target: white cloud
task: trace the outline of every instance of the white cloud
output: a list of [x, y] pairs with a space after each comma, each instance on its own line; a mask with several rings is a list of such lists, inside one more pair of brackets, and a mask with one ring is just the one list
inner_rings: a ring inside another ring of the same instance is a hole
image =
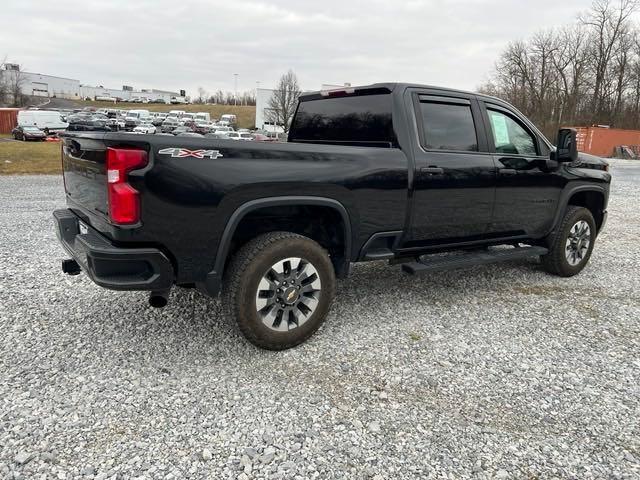
[[0, 32], [0, 57], [5, 54], [31, 71], [76, 78], [84, 83], [118, 87], [125, 83], [140, 88], [186, 89], [194, 93], [199, 85], [209, 91], [233, 89], [234, 73], [239, 73], [239, 89], [252, 89], [259, 80], [263, 86], [273, 85], [281, 74], [291, 67], [296, 72], [305, 88], [314, 89], [325, 83], [343, 83], [363, 84], [384, 81], [407, 81], [473, 89], [485, 80], [501, 50], [509, 41], [526, 37], [537, 30], [573, 22], [578, 13], [590, 7], [590, 0], [539, 0], [535, 2], [524, 0], [328, 0], [313, 1], [297, 0], [184, 0], [180, 1], [116, 0], [103, 1], [61, 0], [56, 1], [10, 0], [2, 8], [2, 28]]

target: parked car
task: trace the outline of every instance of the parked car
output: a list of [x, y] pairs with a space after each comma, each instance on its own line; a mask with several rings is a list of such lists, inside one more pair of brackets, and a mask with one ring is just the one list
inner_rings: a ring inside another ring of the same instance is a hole
[[106, 125], [110, 128], [115, 131], [124, 130], [125, 128], [125, 118], [120, 116], [117, 116], [113, 117], [109, 116], [106, 121]]
[[125, 119], [125, 129], [131, 131], [137, 126], [143, 123], [150, 123], [151, 119], [150, 114], [148, 110], [131, 110], [127, 112]]
[[176, 128], [180, 126], [178, 119], [175, 117], [170, 117], [172, 116], [168, 117], [162, 122], [161, 127], [161, 131], [165, 133], [170, 133]]
[[194, 115], [194, 119], [198, 122], [204, 122], [208, 123], [211, 121], [210, 114], [211, 113], [205, 112], [198, 112]]
[[179, 126], [170, 132], [174, 135], [178, 135], [182, 133], [193, 133], [193, 131], [190, 127], [186, 126]]
[[254, 139], [252, 135], [248, 133], [243, 133], [232, 131], [228, 131], [230, 132], [226, 132], [228, 138], [235, 140], [252, 141]]
[[188, 122], [195, 122], [195, 114], [186, 112], [182, 115], [179, 120], [180, 120], [181, 124], [185, 124]]
[[204, 135], [204, 136], [209, 138], [224, 139], [229, 139], [229, 137], [227, 133], [225, 132], [211, 132]]
[[220, 117], [220, 121], [225, 122], [226, 122], [230, 125], [235, 125], [237, 122], [237, 118], [235, 114], [225, 114]]
[[157, 113], [153, 115], [151, 123], [155, 126], [161, 126], [167, 117], [167, 113]]
[[203, 135], [195, 132], [181, 132], [176, 135], [176, 136], [181, 137], [200, 137], [200, 138], [204, 137]]
[[196, 133], [205, 134], [209, 133], [215, 130], [215, 127], [209, 122], [199, 121], [195, 121], [191, 126]]
[[156, 132], [156, 128], [153, 124], [149, 123], [145, 123], [137, 126], [133, 129], [133, 133], [144, 134], [155, 134]]
[[26, 126], [18, 126], [14, 128], [11, 132], [15, 140], [29, 141], [30, 140], [45, 140], [47, 136], [42, 130], [37, 127], [28, 125]]
[[[57, 235], [71, 258], [63, 262], [63, 271], [74, 275], [84, 270], [97, 285], [118, 290], [148, 290], [151, 306], [164, 307], [173, 286], [193, 287], [215, 298], [222, 291], [225, 306], [246, 338], [259, 347], [275, 350], [289, 349], [307, 340], [321, 326], [331, 307], [338, 279], [348, 277], [352, 262], [387, 260], [410, 275], [512, 260], [539, 259], [546, 272], [566, 278], [580, 273], [588, 263], [599, 233], [606, 223], [611, 176], [605, 160], [578, 152], [576, 130], [560, 129], [555, 148], [531, 122], [510, 104], [490, 96], [412, 84], [379, 84], [324, 94], [320, 92], [301, 94], [286, 143], [233, 142], [208, 138], [138, 139], [120, 134], [65, 133], [62, 170], [69, 209], [56, 210]], [[379, 279], [380, 288], [400, 288], [397, 283]]]
[[274, 141], [266, 135], [259, 133], [253, 135], [255, 141], [270, 142]]
[[99, 114], [92, 111], [80, 111], [68, 117], [69, 123], [67, 129], [69, 131], [112, 131], [110, 124], [113, 125], [113, 119], [109, 119], [106, 115]]
[[18, 126], [34, 126], [46, 133], [51, 133], [64, 131], [68, 126], [68, 122], [64, 121], [60, 112], [47, 110], [20, 110], [18, 113], [17, 122]]
[[169, 116], [178, 118], [179, 120], [186, 112], [183, 110], [172, 110], [170, 111], [169, 112]]

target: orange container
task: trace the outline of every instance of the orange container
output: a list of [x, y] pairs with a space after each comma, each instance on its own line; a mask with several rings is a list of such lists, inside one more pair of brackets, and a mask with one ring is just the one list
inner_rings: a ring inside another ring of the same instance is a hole
[[0, 108], [0, 133], [10, 133], [12, 129], [17, 126], [17, 117], [19, 109], [15, 108]]
[[578, 150], [587, 153], [602, 157], [611, 157], [614, 153], [614, 149], [621, 146], [636, 147], [640, 147], [640, 130], [627, 130], [610, 128], [593, 126], [594, 127], [570, 127], [576, 129], [578, 133], [577, 138]]

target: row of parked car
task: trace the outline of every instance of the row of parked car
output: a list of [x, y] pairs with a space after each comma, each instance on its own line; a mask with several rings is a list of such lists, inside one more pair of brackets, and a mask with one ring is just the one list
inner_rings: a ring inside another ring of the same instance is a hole
[[[87, 108], [80, 110], [58, 112], [48, 111], [26, 111], [22, 119], [19, 113], [18, 126], [12, 133], [17, 140], [33, 140], [44, 139], [50, 133], [61, 130], [82, 131], [122, 131], [137, 134], [152, 134], [211, 137], [247, 141], [275, 141], [280, 140], [276, 134], [263, 131], [235, 128], [237, 117], [232, 114], [226, 114], [217, 119], [211, 119], [209, 112], [187, 112], [183, 110], [173, 110], [169, 112], [152, 112], [142, 109], [125, 110], [108, 108], [96, 109]], [[55, 122], [48, 118], [51, 114], [58, 116], [58, 129], [49, 128]], [[46, 123], [47, 127], [42, 127]]]

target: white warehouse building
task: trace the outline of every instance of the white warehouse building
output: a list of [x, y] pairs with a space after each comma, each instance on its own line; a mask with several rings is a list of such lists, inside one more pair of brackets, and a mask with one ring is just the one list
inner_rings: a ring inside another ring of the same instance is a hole
[[4, 69], [0, 70], [0, 76], [6, 83], [15, 84], [17, 78], [23, 94], [30, 96], [51, 97], [71, 99], [94, 99], [98, 97], [109, 97], [114, 99], [127, 100], [134, 98], [153, 100], [164, 100], [167, 104], [174, 97], [179, 97], [180, 93], [171, 91], [152, 89], [145, 89], [138, 91], [131, 89], [114, 89], [101, 86], [91, 86], [80, 84], [80, 80], [19, 70], [19, 65], [6, 64]]
[[75, 99], [79, 98], [80, 88], [79, 80], [68, 78], [10, 69], [0, 71], [5, 81], [12, 83], [16, 82], [16, 78], [20, 85], [22, 93], [29, 96], [56, 97]]

